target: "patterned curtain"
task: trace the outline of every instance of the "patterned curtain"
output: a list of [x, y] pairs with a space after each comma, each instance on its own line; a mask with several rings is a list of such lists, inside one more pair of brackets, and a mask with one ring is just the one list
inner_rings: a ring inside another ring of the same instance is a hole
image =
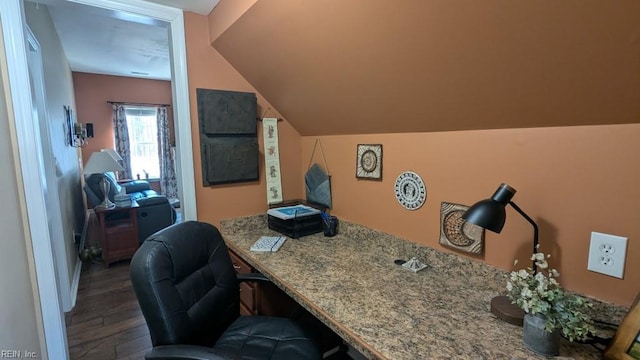
[[131, 162], [129, 136], [125, 111], [125, 106], [121, 104], [113, 104], [113, 122], [114, 130], [115, 150], [123, 158], [122, 165], [125, 171], [119, 171], [117, 176], [121, 179], [131, 179]]
[[160, 161], [160, 183], [161, 191], [168, 199], [178, 198], [177, 183], [174, 163], [171, 150], [167, 113], [167, 106], [158, 106], [157, 109], [158, 146], [159, 157]]

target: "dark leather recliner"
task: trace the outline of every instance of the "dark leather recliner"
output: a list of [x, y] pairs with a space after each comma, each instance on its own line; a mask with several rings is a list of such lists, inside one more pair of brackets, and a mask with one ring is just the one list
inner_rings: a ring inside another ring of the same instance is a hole
[[[157, 192], [151, 189], [149, 182], [144, 180], [136, 180], [123, 183], [118, 183], [113, 172], [106, 172], [104, 174], [110, 185], [108, 197], [113, 203], [115, 200], [115, 195], [119, 194], [122, 188], [124, 188], [130, 199], [140, 202], [147, 198], [151, 198], [159, 196]], [[104, 200], [104, 195], [100, 184], [103, 178], [103, 174], [91, 174], [85, 178], [85, 185], [84, 189], [90, 206], [94, 207], [99, 204]]]
[[147, 359], [320, 359], [322, 355], [310, 333], [291, 319], [261, 316], [239, 316], [239, 281], [269, 281], [260, 274], [236, 274], [226, 246], [218, 229], [211, 225], [203, 222], [190, 221], [173, 225], [154, 234], [145, 241], [134, 255], [130, 269], [132, 284], [150, 333], [153, 349], [145, 355]]

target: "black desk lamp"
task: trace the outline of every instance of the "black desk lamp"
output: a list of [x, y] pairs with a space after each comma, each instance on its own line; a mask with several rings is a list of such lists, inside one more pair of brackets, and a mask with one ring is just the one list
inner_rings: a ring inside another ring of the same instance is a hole
[[[505, 207], [509, 204], [532, 225], [534, 230], [533, 249], [533, 253], [537, 253], [538, 243], [538, 227], [536, 223], [513, 202], [511, 200], [515, 194], [516, 190], [503, 182], [491, 198], [479, 201], [472, 206], [463, 214], [462, 218], [468, 222], [479, 226], [496, 233], [500, 233], [504, 225], [506, 217], [506, 212]], [[491, 301], [491, 312], [502, 320], [517, 325], [522, 326], [524, 311], [514, 304], [505, 296], [496, 296]], [[533, 266], [534, 274], [538, 271], [534, 259]]]

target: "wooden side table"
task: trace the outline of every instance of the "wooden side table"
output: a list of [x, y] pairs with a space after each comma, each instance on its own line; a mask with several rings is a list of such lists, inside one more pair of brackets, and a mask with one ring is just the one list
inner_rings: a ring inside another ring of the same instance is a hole
[[[100, 224], [102, 239], [102, 255], [104, 266], [107, 267], [113, 262], [123, 260], [130, 259], [139, 247], [138, 237], [137, 210], [139, 206], [136, 201], [132, 201], [131, 206], [123, 207], [117, 207], [110, 209], [94, 209]], [[122, 212], [121, 216], [114, 215]]]

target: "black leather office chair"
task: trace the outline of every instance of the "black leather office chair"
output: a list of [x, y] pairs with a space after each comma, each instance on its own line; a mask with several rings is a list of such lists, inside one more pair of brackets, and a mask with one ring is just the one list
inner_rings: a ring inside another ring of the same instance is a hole
[[239, 316], [239, 282], [249, 280], [267, 280], [264, 276], [257, 274], [236, 275], [226, 246], [217, 228], [202, 222], [190, 221], [173, 225], [154, 234], [143, 243], [132, 259], [130, 269], [132, 284], [150, 333], [153, 349], [146, 355], [147, 359], [321, 359], [321, 354], [308, 332], [290, 319], [260, 316]]

